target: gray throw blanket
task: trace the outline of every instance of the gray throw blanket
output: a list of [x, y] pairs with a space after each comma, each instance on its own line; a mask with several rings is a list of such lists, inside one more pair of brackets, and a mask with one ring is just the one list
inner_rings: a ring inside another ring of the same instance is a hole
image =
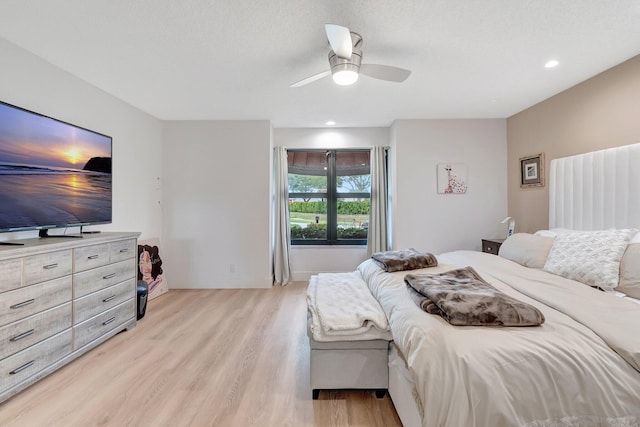
[[410, 290], [412, 297], [419, 307], [428, 313], [440, 315], [452, 325], [461, 326], [537, 326], [545, 322], [544, 316], [538, 309], [509, 296], [501, 292], [483, 280], [472, 267], [466, 267], [439, 274], [423, 274], [419, 275], [407, 274], [404, 279]]
[[403, 250], [380, 252], [374, 253], [371, 257], [385, 272], [390, 272], [419, 269], [421, 268], [434, 267], [438, 265], [435, 256], [429, 253], [421, 253], [412, 248]]

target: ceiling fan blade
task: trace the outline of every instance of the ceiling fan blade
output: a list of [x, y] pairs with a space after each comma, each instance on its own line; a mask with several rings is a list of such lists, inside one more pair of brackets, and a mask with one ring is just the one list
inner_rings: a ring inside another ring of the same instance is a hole
[[289, 86], [292, 87], [300, 87], [306, 85], [322, 78], [331, 74], [331, 70], [327, 70], [304, 79], [294, 83]]
[[350, 59], [352, 55], [352, 40], [350, 30], [345, 27], [333, 24], [325, 24], [325, 29], [329, 43], [332, 49], [339, 58]]
[[395, 82], [402, 82], [406, 80], [412, 72], [409, 70], [391, 66], [376, 64], [362, 64], [360, 67], [360, 73], [377, 79]]

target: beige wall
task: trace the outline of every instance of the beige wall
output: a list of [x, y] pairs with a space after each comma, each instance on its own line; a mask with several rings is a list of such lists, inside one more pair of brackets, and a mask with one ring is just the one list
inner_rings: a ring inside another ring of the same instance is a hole
[[531, 232], [548, 228], [548, 181], [544, 187], [532, 188], [520, 188], [520, 158], [541, 152], [545, 154], [545, 180], [549, 181], [546, 173], [551, 159], [602, 149], [636, 143], [640, 143], [640, 55], [631, 59], [507, 119], [508, 199], [508, 214], [516, 219], [516, 232]]

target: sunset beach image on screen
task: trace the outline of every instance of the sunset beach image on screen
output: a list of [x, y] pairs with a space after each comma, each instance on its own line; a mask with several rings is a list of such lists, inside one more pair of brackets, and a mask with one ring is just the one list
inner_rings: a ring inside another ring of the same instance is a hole
[[7, 231], [105, 223], [111, 222], [112, 208], [112, 180], [111, 165], [112, 143], [111, 137], [0, 102], [0, 230]]

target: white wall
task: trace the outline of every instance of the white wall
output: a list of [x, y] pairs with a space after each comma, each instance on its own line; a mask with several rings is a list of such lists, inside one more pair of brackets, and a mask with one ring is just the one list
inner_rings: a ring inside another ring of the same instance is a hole
[[[480, 238], [501, 236], [505, 228], [498, 222], [506, 216], [506, 141], [504, 120], [399, 120], [390, 128], [292, 129], [271, 129], [269, 121], [192, 122], [161, 122], [16, 46], [0, 38], [0, 100], [113, 136], [114, 192], [113, 224], [94, 227], [103, 230], [142, 232], [142, 238], [161, 237], [168, 282], [171, 288], [246, 288], [271, 286], [270, 191], [272, 144], [292, 148], [360, 148], [391, 144], [392, 203], [394, 219], [393, 244], [395, 248], [409, 247], [436, 252], [459, 248], [480, 249]], [[354, 269], [366, 256], [364, 247], [295, 247], [291, 254], [295, 280], [304, 280], [311, 274], [324, 271], [346, 271]], [[469, 169], [469, 192], [465, 195], [436, 195], [436, 164], [440, 162], [465, 162]], [[34, 236], [35, 232], [0, 234], [2, 240]]]
[[[274, 145], [281, 145], [287, 148], [356, 148], [391, 145], [389, 162], [392, 227], [391, 244], [394, 249], [410, 247], [436, 253], [458, 249], [481, 250], [481, 238], [502, 237], [507, 230], [500, 222], [507, 213], [506, 119], [486, 120], [398, 120], [389, 128], [295, 129], [274, 129]], [[366, 248], [362, 246], [336, 247], [292, 246], [291, 257], [294, 280], [306, 280], [312, 274], [328, 271], [351, 271], [366, 258]], [[436, 193], [436, 164], [445, 162], [467, 163], [469, 188], [465, 195], [441, 195]]]
[[[390, 128], [342, 128], [326, 129], [304, 128], [275, 128], [273, 146], [283, 146], [290, 149], [327, 149], [350, 148], [370, 148], [374, 146], [390, 146]], [[366, 246], [305, 246], [297, 245], [292, 247], [290, 255], [292, 270], [292, 277], [294, 281], [307, 280], [313, 274], [324, 272], [353, 271], [357, 265], [366, 259]]]
[[[507, 227], [499, 222], [507, 216], [507, 164], [506, 119], [485, 119], [481, 120], [397, 120], [392, 127], [392, 158], [390, 176], [390, 186], [393, 221], [393, 245], [395, 249], [410, 247], [435, 253], [458, 249], [481, 250], [481, 238], [504, 237]], [[436, 194], [436, 164], [445, 162], [466, 163], [468, 170], [468, 189], [466, 194]]]
[[167, 278], [170, 288], [253, 288], [272, 286], [270, 230], [271, 128], [269, 121], [170, 121], [164, 123], [163, 241]]
[[[113, 138], [113, 224], [90, 227], [94, 230], [129, 231], [138, 231], [142, 233], [141, 238], [161, 237], [160, 187], [162, 179], [162, 146], [162, 122], [104, 92], [3, 39], [0, 39], [0, 100], [108, 135]], [[10, 240], [38, 236], [36, 231], [0, 234], [0, 240]], [[51, 234], [59, 233], [64, 230], [55, 230]]]

